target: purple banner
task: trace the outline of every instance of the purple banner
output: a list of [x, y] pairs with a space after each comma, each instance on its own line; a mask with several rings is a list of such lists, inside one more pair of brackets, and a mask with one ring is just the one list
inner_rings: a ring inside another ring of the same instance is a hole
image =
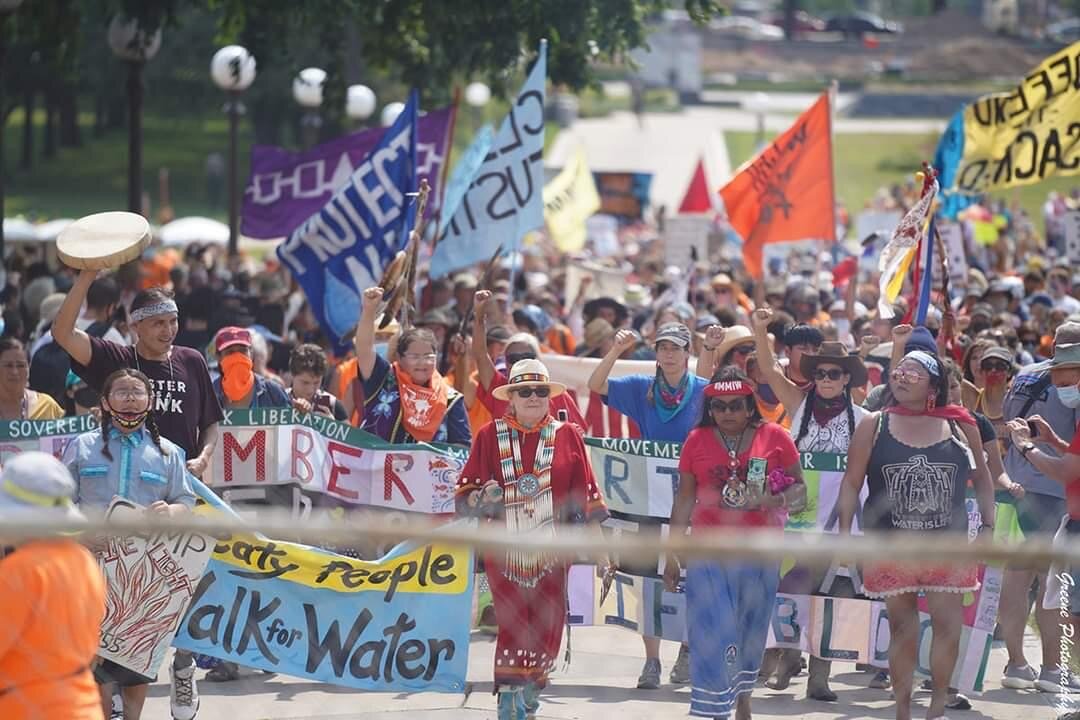
[[[279, 147], [257, 145], [252, 148], [251, 173], [244, 195], [240, 233], [251, 238], [269, 239], [287, 236], [325, 206], [337, 190], [349, 182], [354, 170], [379, 142], [385, 132], [385, 128], [375, 128], [341, 137], [302, 152], [292, 152]], [[418, 121], [418, 133], [416, 178], [426, 177], [432, 189], [428, 205], [427, 216], [437, 210], [441, 196], [441, 182], [448, 151], [448, 133], [453, 111], [452, 106], [424, 114]]]

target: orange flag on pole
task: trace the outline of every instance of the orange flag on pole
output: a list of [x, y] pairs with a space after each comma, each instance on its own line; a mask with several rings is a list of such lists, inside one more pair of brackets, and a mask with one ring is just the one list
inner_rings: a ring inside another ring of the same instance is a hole
[[758, 279], [761, 275], [764, 244], [815, 239], [835, 241], [835, 211], [829, 94], [826, 92], [786, 131], [754, 158], [742, 166], [731, 181], [720, 190], [730, 223], [744, 240], [743, 259], [748, 272]]

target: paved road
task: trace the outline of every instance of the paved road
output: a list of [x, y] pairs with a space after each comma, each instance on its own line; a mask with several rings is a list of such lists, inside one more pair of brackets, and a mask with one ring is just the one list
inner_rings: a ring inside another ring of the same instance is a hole
[[[755, 131], [757, 127], [756, 115], [742, 110], [694, 106], [677, 113], [646, 113], [641, 124], [633, 113], [620, 111], [603, 118], [581, 119], [557, 135], [545, 160], [549, 167], [562, 167], [578, 147], [584, 147], [590, 169], [594, 171], [636, 171], [654, 173], [651, 196], [653, 206], [666, 205], [672, 210], [676, 210], [688, 186], [699, 157], [705, 157], [709, 187], [720, 187], [730, 176], [731, 168], [723, 133], [727, 131]], [[840, 118], [835, 123], [836, 133], [926, 134], [941, 133], [946, 123], [936, 119], [875, 120]], [[766, 130], [782, 131], [791, 125], [792, 115], [770, 114], [765, 117]]]
[[[445, 695], [440, 694], [364, 693], [299, 679], [257, 673], [228, 684], [201, 683], [202, 707], [198, 720], [398, 720], [415, 717], [436, 720], [477, 720], [497, 717], [490, 678], [494, 642], [476, 633], [470, 647], [469, 694]], [[539, 718], [557, 720], [664, 720], [688, 717], [689, 689], [667, 685], [653, 692], [633, 689], [644, 656], [639, 638], [625, 631], [608, 628], [578, 628], [573, 630], [573, 658], [569, 672], [557, 672], [543, 695]], [[761, 720], [800, 717], [805, 720], [891, 719], [893, 708], [886, 691], [866, 689], [870, 675], [853, 671], [855, 666], [836, 664], [832, 686], [841, 698], [836, 705], [804, 700], [806, 675], [799, 676], [784, 693], [761, 688], [754, 691], [754, 718]], [[952, 714], [953, 720], [1051, 720], [1056, 714], [1051, 705], [1054, 696], [1001, 689], [998, 683], [1005, 660], [1004, 650], [994, 650], [988, 672], [988, 690], [981, 698], [973, 698], [974, 710]], [[160, 682], [152, 686], [144, 714], [147, 720], [168, 719], [168, 685]], [[664, 678], [678, 649], [673, 643], [663, 643]], [[916, 699], [916, 717], [922, 717], [930, 695], [921, 692]], [[1034, 647], [1029, 652], [1029, 659], [1038, 657]]]

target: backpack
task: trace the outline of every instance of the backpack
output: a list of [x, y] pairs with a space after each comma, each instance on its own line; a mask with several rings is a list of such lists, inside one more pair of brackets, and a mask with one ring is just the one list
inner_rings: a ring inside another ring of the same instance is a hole
[[[71, 356], [54, 340], [43, 346], [34, 354], [30, 368], [29, 387], [36, 391], [48, 394], [62, 407], [66, 407], [66, 380], [71, 367]], [[97, 321], [87, 327], [85, 331], [91, 337], [103, 337], [112, 326], [107, 322]]]

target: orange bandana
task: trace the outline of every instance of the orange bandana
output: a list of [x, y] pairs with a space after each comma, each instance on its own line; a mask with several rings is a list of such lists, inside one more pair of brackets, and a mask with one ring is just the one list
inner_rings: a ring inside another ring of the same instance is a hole
[[400, 395], [401, 415], [403, 424], [411, 436], [418, 441], [431, 442], [446, 413], [448, 406], [448, 387], [437, 370], [433, 372], [429, 387], [416, 384], [396, 361], [392, 366], [396, 377]]

